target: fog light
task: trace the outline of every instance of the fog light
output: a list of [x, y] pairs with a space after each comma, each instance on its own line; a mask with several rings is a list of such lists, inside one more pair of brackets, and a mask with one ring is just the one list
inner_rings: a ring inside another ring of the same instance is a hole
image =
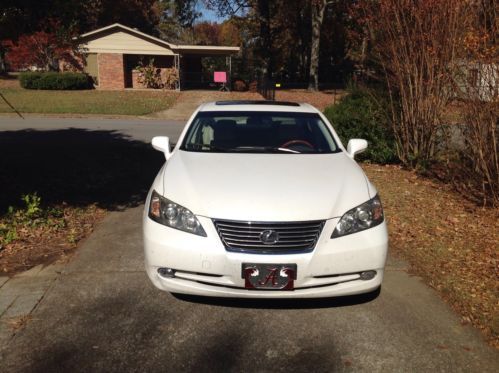
[[171, 278], [175, 277], [175, 270], [171, 268], [158, 268], [158, 272], [160, 276], [165, 277]]
[[365, 271], [360, 274], [360, 279], [363, 280], [369, 280], [373, 279], [376, 275], [376, 271]]

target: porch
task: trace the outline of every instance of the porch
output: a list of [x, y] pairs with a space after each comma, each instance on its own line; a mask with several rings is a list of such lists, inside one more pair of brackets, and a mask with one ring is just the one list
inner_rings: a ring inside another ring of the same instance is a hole
[[214, 84], [213, 73], [217, 71], [226, 71], [227, 83], [230, 83], [231, 67], [231, 56], [239, 52], [240, 48], [231, 46], [214, 46], [176, 45], [120, 24], [114, 24], [79, 36], [80, 47], [86, 56], [86, 65], [84, 70], [96, 80], [97, 89], [106, 89], [145, 88], [140, 81], [137, 69], [140, 63], [146, 65], [153, 60], [153, 66], [158, 70], [154, 73], [160, 75], [173, 72], [178, 75], [175, 84], [168, 84], [169, 88], [180, 90], [198, 88], [215, 89], [221, 85]]

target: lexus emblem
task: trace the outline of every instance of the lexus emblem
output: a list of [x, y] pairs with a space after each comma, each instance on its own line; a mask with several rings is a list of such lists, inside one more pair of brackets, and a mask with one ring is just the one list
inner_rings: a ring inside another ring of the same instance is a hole
[[264, 230], [266, 231], [262, 231], [259, 237], [262, 243], [267, 244], [274, 244], [278, 242], [279, 240], [279, 235], [277, 231], [271, 230]]

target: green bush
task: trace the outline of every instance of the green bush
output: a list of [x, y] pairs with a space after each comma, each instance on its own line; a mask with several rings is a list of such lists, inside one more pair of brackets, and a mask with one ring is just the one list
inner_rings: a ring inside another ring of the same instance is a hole
[[329, 119], [345, 146], [351, 138], [359, 138], [366, 139], [369, 144], [368, 149], [359, 155], [357, 159], [371, 161], [377, 163], [391, 163], [397, 161], [396, 147], [393, 135], [390, 126], [390, 119], [385, 109], [387, 105], [386, 99], [381, 95], [367, 89], [351, 88], [346, 96], [341, 99], [339, 103], [326, 108], [324, 112], [325, 116]]
[[89, 89], [92, 87], [90, 78], [88, 75], [81, 73], [66, 72], [62, 73], [54, 72], [24, 72], [26, 73], [21, 73], [19, 78], [21, 86], [26, 89], [58, 90], [74, 90]]

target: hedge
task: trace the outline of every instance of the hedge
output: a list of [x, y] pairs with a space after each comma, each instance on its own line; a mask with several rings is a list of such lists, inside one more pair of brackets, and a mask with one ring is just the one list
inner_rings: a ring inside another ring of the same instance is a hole
[[19, 78], [21, 87], [28, 89], [53, 90], [79, 90], [92, 88], [91, 79], [88, 75], [81, 73], [66, 72], [62, 73], [54, 72], [26, 72], [20, 74]]
[[340, 102], [325, 109], [324, 114], [332, 124], [345, 146], [350, 138], [362, 138], [367, 140], [369, 145], [367, 150], [356, 157], [360, 160], [365, 160], [377, 163], [390, 163], [398, 161], [395, 142], [392, 130], [390, 126], [390, 119], [387, 112], [388, 103], [384, 93], [370, 90], [366, 88], [348, 88], [348, 94], [341, 99]]

